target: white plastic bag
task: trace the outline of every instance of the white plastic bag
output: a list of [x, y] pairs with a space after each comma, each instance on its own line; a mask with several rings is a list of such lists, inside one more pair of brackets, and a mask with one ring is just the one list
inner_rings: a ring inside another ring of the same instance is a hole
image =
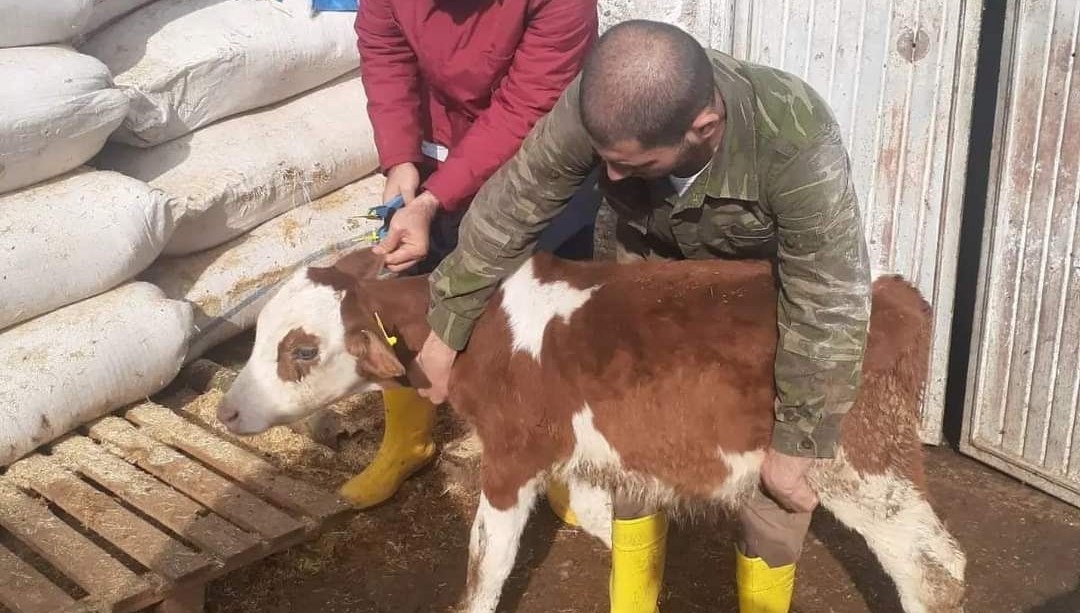
[[109, 134], [119, 125], [127, 111], [128, 101], [120, 91], [112, 87], [108, 70], [100, 61], [62, 46], [45, 46], [5, 49], [0, 49], [0, 179], [0, 193], [20, 188], [67, 172], [86, 162], [100, 150]]
[[369, 207], [380, 203], [384, 180], [381, 175], [373, 175], [261, 225], [250, 233], [214, 250], [181, 258], [162, 258], [143, 274], [142, 278], [161, 287], [169, 297], [190, 301], [195, 307], [195, 326], [187, 361], [194, 360], [210, 348], [253, 326], [262, 307], [280, 281], [288, 277], [298, 266], [330, 264], [346, 252], [371, 246], [365, 238], [382, 222], [358, 218]]
[[0, 0], [0, 47], [11, 47], [40, 45], [70, 41], [85, 28], [93, 5], [93, 0]]
[[112, 139], [137, 146], [153, 146], [188, 133], [221, 118], [267, 105], [319, 86], [360, 66], [353, 25], [356, 13], [324, 12], [313, 16], [309, 0], [159, 0], [142, 7], [94, 34], [81, 46], [81, 50], [102, 60], [112, 71], [117, 84], [132, 101], [129, 115]]
[[171, 255], [187, 254], [215, 247], [286, 211], [343, 186], [372, 172], [378, 165], [370, 124], [364, 109], [366, 103], [359, 77], [350, 77], [283, 103], [273, 108], [216, 123], [187, 136], [145, 150], [114, 143], [108, 144], [94, 165], [138, 178], [176, 198], [187, 209], [164, 253]]
[[156, 259], [173, 229], [173, 213], [164, 194], [140, 181], [112, 172], [97, 172], [84, 168], [63, 177], [0, 196], [0, 315], [1, 329], [113, 288], [138, 274]]
[[101, 415], [160, 391], [175, 377], [182, 365], [191, 326], [191, 305], [166, 299], [161, 290], [147, 283], [130, 283], [90, 299], [63, 308], [0, 333], [0, 465], [6, 465], [38, 447]]

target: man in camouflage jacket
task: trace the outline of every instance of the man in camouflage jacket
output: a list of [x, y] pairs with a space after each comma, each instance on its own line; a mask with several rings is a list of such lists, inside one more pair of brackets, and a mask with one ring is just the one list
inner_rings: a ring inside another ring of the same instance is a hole
[[616, 26], [602, 37], [579, 78], [571, 84], [553, 110], [535, 126], [517, 154], [479, 192], [461, 228], [459, 246], [432, 275], [431, 336], [417, 360], [432, 382], [431, 398], [442, 401], [454, 355], [466, 345], [473, 324], [498, 284], [531, 255], [536, 237], [597, 165], [604, 167], [599, 188], [619, 219], [616, 232], [619, 259], [773, 257], [777, 263], [779, 344], [775, 364], [777, 390], [776, 417], [771, 449], [761, 470], [764, 490], [742, 514], [737, 570], [741, 611], [787, 611], [796, 562], [816, 499], [803, 476], [811, 459], [835, 456], [842, 418], [854, 401], [858, 388], [869, 317], [870, 274], [860, 213], [839, 128], [825, 101], [803, 81], [780, 70], [739, 61], [723, 53], [705, 50], [678, 28], [637, 20]]

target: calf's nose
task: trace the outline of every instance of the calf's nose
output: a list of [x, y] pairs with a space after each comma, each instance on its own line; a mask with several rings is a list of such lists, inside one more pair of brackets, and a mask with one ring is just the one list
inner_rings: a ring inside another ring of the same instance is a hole
[[239, 410], [235, 408], [224, 398], [217, 408], [217, 417], [224, 425], [229, 426], [233, 425], [239, 418]]

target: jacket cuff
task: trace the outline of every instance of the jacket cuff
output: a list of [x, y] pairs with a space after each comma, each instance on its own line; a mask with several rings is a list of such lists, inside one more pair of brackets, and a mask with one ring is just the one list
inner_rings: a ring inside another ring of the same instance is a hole
[[829, 416], [821, 421], [818, 426], [810, 430], [805, 429], [801, 424], [789, 422], [775, 421], [774, 426], [771, 445], [772, 449], [785, 455], [809, 458], [834, 458], [839, 444], [840, 424], [839, 419], [830, 419]]
[[417, 150], [414, 154], [407, 151], [390, 152], [384, 155], [379, 156], [380, 171], [384, 174], [388, 172], [391, 168], [400, 164], [410, 162], [419, 165], [423, 162], [423, 155]]
[[432, 193], [438, 200], [442, 209], [451, 212], [461, 209], [468, 203], [473, 195], [471, 187], [466, 180], [446, 173], [443, 167], [434, 172], [423, 185], [423, 189]]
[[452, 312], [444, 306], [436, 303], [429, 308], [428, 320], [433, 332], [451, 348], [459, 352], [463, 350], [467, 344], [475, 322]]

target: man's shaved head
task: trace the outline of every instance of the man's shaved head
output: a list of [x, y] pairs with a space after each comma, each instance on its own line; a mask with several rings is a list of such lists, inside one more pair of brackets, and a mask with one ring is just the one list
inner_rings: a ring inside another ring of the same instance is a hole
[[703, 48], [693, 37], [675, 26], [646, 20], [629, 20], [610, 28], [599, 40], [584, 64], [580, 85], [581, 114], [586, 129], [595, 142], [603, 146], [630, 139], [636, 140], [644, 147], [670, 146], [680, 143], [697, 114], [713, 103], [715, 89], [711, 64]]

